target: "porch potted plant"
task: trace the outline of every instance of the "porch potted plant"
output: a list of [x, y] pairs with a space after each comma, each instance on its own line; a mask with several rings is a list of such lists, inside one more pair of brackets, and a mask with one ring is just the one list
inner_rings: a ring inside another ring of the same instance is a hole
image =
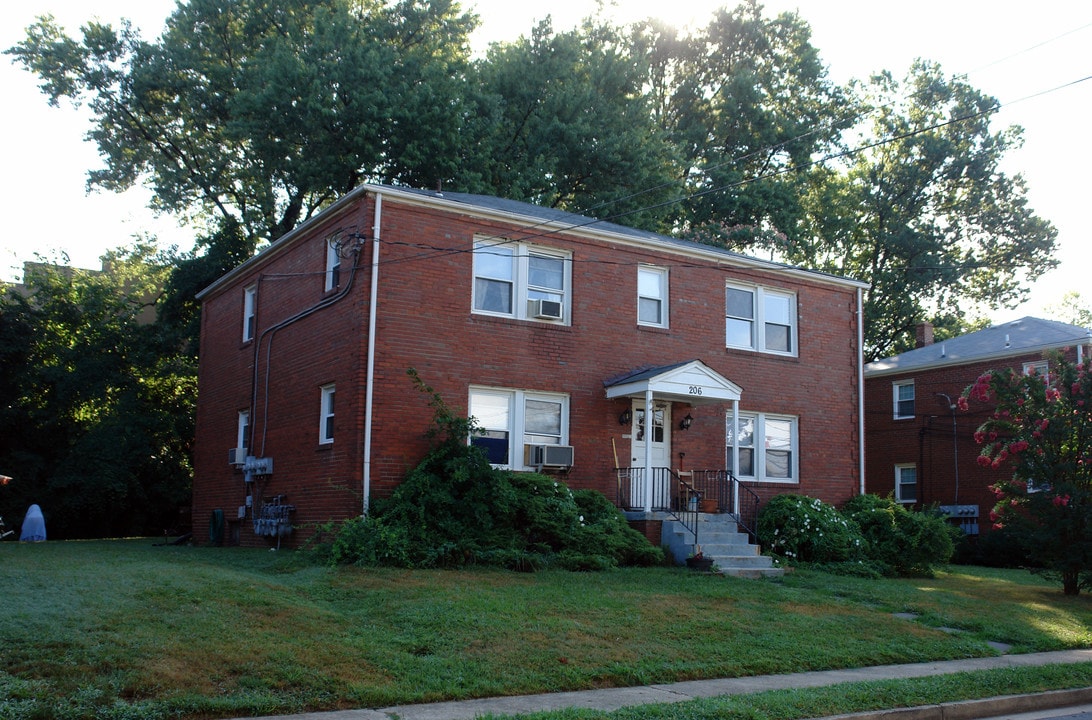
[[713, 559], [704, 556], [700, 546], [696, 545], [693, 554], [686, 559], [686, 563], [689, 568], [702, 571], [707, 571], [713, 566]]

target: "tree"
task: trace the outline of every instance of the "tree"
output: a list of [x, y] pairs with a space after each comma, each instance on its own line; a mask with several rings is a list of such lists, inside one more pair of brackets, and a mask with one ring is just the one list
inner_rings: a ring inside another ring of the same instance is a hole
[[37, 502], [47, 515], [51, 537], [98, 537], [160, 532], [177, 524], [179, 508], [188, 505], [191, 479], [190, 445], [193, 437], [193, 404], [197, 382], [194, 363], [159, 333], [150, 316], [166, 274], [169, 259], [155, 256], [149, 245], [139, 245], [130, 252], [107, 254], [104, 273], [94, 273], [40, 263], [23, 279], [30, 291], [11, 295], [0, 306], [0, 338], [3, 342], [3, 403], [0, 407], [0, 466], [15, 479], [0, 498], [1, 514], [12, 516]]
[[62, 99], [89, 103], [95, 121], [90, 134], [105, 160], [105, 168], [90, 172], [88, 184], [119, 191], [139, 182], [150, 183], [159, 209], [192, 218], [237, 222], [251, 243], [275, 240], [328, 203], [366, 179], [430, 186], [453, 175], [459, 154], [453, 150], [462, 117], [460, 101], [469, 52], [467, 38], [477, 21], [448, 0], [277, 0], [192, 0], [178, 5], [156, 43], [143, 42], [126, 22], [119, 28], [92, 22], [83, 27], [80, 41], [66, 36], [48, 15], [27, 29], [27, 38], [6, 52], [42, 79], [42, 89], [54, 105]]
[[615, 218], [625, 225], [662, 230], [670, 210], [663, 202], [680, 194], [672, 148], [652, 120], [646, 98], [641, 93], [642, 76], [620, 29], [591, 17], [568, 32], [555, 32], [549, 19], [538, 24], [528, 38], [492, 46], [486, 59], [476, 63], [465, 134], [472, 138], [453, 186], [474, 192], [484, 192], [604, 218]]
[[1092, 325], [1092, 309], [1083, 300], [1079, 292], [1071, 290], [1066, 292], [1058, 304], [1046, 307], [1047, 314], [1060, 321], [1090, 329]]
[[1007, 528], [1019, 535], [1027, 555], [1047, 572], [1060, 575], [1065, 595], [1076, 595], [1081, 588], [1092, 588], [1092, 362], [1074, 364], [1057, 355], [1052, 358], [1050, 375], [1024, 374], [1010, 368], [983, 373], [963, 394], [958, 403], [966, 411], [970, 401], [995, 404], [995, 411], [980, 427], [974, 437], [982, 446], [978, 464], [1004, 472], [1004, 477], [991, 486], [998, 500], [991, 516], [996, 528]]
[[830, 164], [823, 172], [814, 174], [804, 201], [808, 211], [808, 240], [792, 244], [788, 260], [817, 269], [846, 275], [872, 283], [865, 304], [866, 355], [870, 358], [884, 357], [913, 347], [914, 325], [932, 315], [940, 319], [965, 318], [968, 306], [1015, 306], [1028, 292], [1021, 279], [1033, 280], [1058, 264], [1053, 256], [1056, 229], [1028, 206], [1025, 182], [1020, 175], [1008, 176], [998, 168], [1006, 151], [1020, 144], [1019, 127], [992, 132], [989, 121], [998, 103], [958, 79], [945, 79], [937, 65], [917, 62], [902, 85], [886, 73], [874, 77], [869, 85], [859, 88], [872, 127], [858, 127], [863, 149], [846, 156], [844, 173]]
[[754, 0], [747, 0], [734, 9], [720, 9], [705, 30], [683, 37], [673, 28], [649, 21], [634, 28], [633, 57], [645, 58], [646, 88], [657, 123], [670, 139], [679, 158], [679, 181], [685, 182], [688, 200], [675, 208], [676, 227], [734, 249], [751, 250], [762, 247], [764, 238], [795, 237], [800, 229], [803, 180], [814, 154], [831, 147], [854, 116], [846, 94], [827, 79], [808, 25], [796, 13], [784, 13], [772, 19], [763, 16], [762, 7]]

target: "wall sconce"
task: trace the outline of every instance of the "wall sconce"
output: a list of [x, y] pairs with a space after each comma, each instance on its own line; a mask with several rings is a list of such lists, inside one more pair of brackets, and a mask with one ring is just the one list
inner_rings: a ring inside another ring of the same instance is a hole
[[632, 418], [632, 414], [631, 410], [627, 408], [620, 415], [618, 419], [620, 425], [626, 425], [630, 424]]
[[688, 413], [685, 417], [680, 420], [679, 425], [680, 430], [688, 430], [692, 424], [693, 420], [692, 416]]

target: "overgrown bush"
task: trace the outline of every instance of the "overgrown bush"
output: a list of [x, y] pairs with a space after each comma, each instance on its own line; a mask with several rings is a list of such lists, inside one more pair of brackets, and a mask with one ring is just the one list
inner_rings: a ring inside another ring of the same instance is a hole
[[758, 522], [758, 535], [761, 543], [769, 552], [783, 557], [790, 561], [814, 563], [836, 563], [859, 559], [862, 542], [859, 528], [840, 514], [836, 508], [817, 499], [793, 494], [782, 494], [771, 499], [760, 514]]
[[889, 497], [885, 498], [874, 495], [859, 495], [849, 500], [842, 508], [842, 513], [857, 524], [866, 543], [865, 552], [868, 558], [879, 566], [885, 575], [906, 576], [931, 576], [936, 568], [949, 562], [954, 552], [954, 536], [960, 531], [948, 524], [944, 517], [929, 511], [910, 511]]
[[948, 563], [954, 551], [953, 530], [940, 515], [926, 512], [912, 512], [890, 499], [867, 495], [853, 497], [841, 511], [817, 499], [798, 495], [777, 495], [765, 507], [759, 517], [758, 530], [760, 542], [769, 552], [790, 562], [815, 564], [835, 573], [868, 576], [910, 576], [931, 575], [937, 566]]
[[625, 565], [655, 565], [663, 562], [663, 552], [627, 524], [620, 512], [600, 493], [588, 490], [572, 491], [561, 481], [539, 474], [504, 471], [491, 467], [482, 451], [466, 441], [476, 431], [472, 420], [453, 415], [440, 398], [411, 371], [419, 389], [430, 394], [435, 417], [429, 435], [435, 440], [431, 450], [385, 501], [377, 502], [368, 517], [345, 522], [325, 553], [337, 563], [410, 567], [446, 567], [470, 564], [490, 564], [528, 572], [549, 566], [580, 570], [598, 570]]

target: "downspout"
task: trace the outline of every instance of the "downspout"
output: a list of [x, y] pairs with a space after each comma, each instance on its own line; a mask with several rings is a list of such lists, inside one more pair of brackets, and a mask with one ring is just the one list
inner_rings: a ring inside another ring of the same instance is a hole
[[866, 492], [865, 477], [865, 432], [863, 360], [863, 322], [862, 289], [857, 287], [857, 331], [858, 351], [857, 355], [858, 389], [858, 427], [859, 459], [859, 494], [863, 496]]
[[366, 516], [370, 509], [371, 464], [373, 421], [375, 358], [379, 264], [382, 205], [382, 195], [376, 191], [375, 199], [374, 222], [372, 236], [373, 247], [372, 256], [368, 343], [368, 353], [366, 377], [365, 416], [363, 459], [363, 498], [362, 514]]

